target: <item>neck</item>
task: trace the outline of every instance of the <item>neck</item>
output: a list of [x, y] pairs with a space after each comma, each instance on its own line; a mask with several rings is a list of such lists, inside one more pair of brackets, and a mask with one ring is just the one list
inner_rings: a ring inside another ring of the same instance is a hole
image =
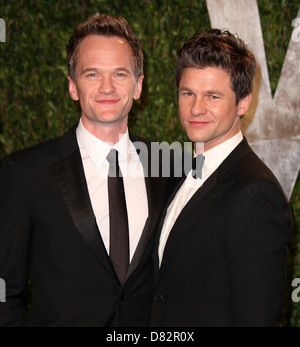
[[86, 130], [90, 132], [93, 135], [102, 141], [111, 144], [109, 145], [114, 145], [119, 142], [122, 136], [126, 133], [127, 127], [127, 122], [122, 124], [111, 125], [100, 125], [96, 123], [94, 124], [87, 122], [86, 123], [84, 119], [82, 119], [82, 123]]

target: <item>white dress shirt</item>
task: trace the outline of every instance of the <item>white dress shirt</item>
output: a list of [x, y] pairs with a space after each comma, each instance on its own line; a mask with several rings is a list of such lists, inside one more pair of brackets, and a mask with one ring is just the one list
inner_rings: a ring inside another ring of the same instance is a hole
[[185, 206], [195, 193], [226, 158], [242, 140], [243, 136], [241, 132], [239, 133], [217, 146], [203, 153], [204, 157], [205, 157], [203, 169], [202, 178], [193, 179], [190, 171], [182, 185], [178, 191], [172, 202], [169, 206], [167, 212], [164, 222], [160, 238], [159, 249], [159, 260], [161, 264], [165, 247], [170, 233], [178, 217]]
[[109, 211], [107, 181], [109, 164], [106, 158], [111, 149], [114, 148], [119, 152], [119, 165], [123, 175], [125, 195], [126, 199], [129, 227], [130, 257], [131, 261], [144, 227], [148, 214], [148, 203], [143, 168], [135, 147], [129, 138], [128, 130], [114, 146], [102, 141], [87, 131], [80, 120], [79, 124], [76, 131], [77, 139], [83, 163], [84, 170], [92, 206], [96, 219], [97, 224], [106, 249], [109, 255], [109, 245], [110, 241], [109, 232]]

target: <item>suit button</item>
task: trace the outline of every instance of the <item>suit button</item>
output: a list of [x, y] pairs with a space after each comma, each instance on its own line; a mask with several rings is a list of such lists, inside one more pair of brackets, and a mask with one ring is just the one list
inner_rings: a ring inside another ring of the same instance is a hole
[[154, 298], [155, 301], [158, 302], [162, 302], [163, 300], [164, 299], [162, 294], [156, 294]]
[[120, 295], [120, 301], [123, 301], [125, 296], [126, 295], [122, 292]]

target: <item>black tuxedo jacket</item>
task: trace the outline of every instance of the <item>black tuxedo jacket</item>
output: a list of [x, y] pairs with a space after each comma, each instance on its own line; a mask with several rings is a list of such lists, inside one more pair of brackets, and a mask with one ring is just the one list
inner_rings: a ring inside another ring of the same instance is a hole
[[[159, 231], [157, 234], [155, 260], [156, 292], [154, 297], [151, 321], [152, 326], [184, 327], [190, 326], [277, 326], [281, 323], [286, 281], [287, 248], [291, 235], [291, 217], [290, 208], [279, 184], [273, 174], [255, 154], [244, 139], [233, 151], [195, 194], [181, 212], [171, 231], [165, 249], [160, 270], [159, 271], [157, 250], [159, 241]], [[169, 202], [176, 194], [176, 189]], [[161, 229], [164, 217], [159, 228]]]
[[[81, 158], [76, 138], [76, 126], [61, 137], [12, 154], [3, 160], [0, 171], [0, 277], [6, 281], [6, 303], [0, 303], [0, 326], [9, 325], [17, 326], [24, 325], [24, 314], [27, 292], [28, 274], [32, 284], [32, 299], [28, 319], [28, 326], [147, 326], [151, 307], [153, 281], [151, 274], [152, 264], [151, 260], [154, 237], [154, 229], [168, 194], [168, 186], [161, 177], [145, 177], [149, 211], [149, 215], [128, 272], [127, 279], [123, 287], [119, 283], [100, 235], [90, 201]], [[146, 165], [149, 158], [148, 154], [141, 149], [139, 155], [144, 165], [150, 170], [150, 164]], [[131, 136], [132, 141], [142, 141], [148, 145], [144, 140]]]

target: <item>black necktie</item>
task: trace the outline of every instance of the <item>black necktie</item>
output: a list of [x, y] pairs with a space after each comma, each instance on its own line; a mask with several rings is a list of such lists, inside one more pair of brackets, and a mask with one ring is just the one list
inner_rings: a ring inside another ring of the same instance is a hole
[[109, 201], [110, 238], [110, 257], [116, 273], [122, 285], [125, 281], [125, 280], [129, 265], [129, 238], [128, 221], [124, 187], [122, 175], [118, 162], [118, 152], [114, 149], [112, 149], [107, 157], [109, 164], [108, 189]]

